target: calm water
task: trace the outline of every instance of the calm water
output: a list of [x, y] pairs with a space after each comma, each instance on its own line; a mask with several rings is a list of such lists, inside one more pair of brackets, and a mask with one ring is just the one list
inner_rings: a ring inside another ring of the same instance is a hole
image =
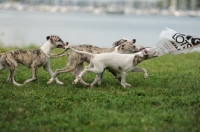
[[160, 32], [166, 27], [170, 28], [183, 33], [200, 36], [200, 17], [185, 17], [163, 16], [152, 15], [148, 16], [126, 15], [120, 15], [100, 14], [98, 15], [86, 13], [60, 13], [38, 12], [28, 12], [6, 11], [0, 10], [0, 40], [7, 45], [15, 45], [19, 46], [28, 45], [31, 43], [34, 43], [38, 45], [42, 45], [45, 41], [47, 35], [55, 34], [60, 36], [63, 40], [75, 44], [81, 44], [86, 43], [95, 45], [103, 47], [111, 47], [112, 43], [117, 40], [121, 38], [134, 38], [138, 41], [135, 43], [139, 45], [150, 46], [155, 46], [155, 43], [158, 39]]

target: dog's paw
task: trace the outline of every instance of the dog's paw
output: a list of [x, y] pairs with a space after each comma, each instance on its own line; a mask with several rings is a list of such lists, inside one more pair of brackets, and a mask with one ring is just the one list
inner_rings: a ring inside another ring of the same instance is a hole
[[53, 82], [49, 81], [47, 83], [48, 85], [52, 83]]
[[146, 75], [145, 73], [143, 78], [146, 79], [148, 76], [147, 72]]
[[25, 81], [24, 84], [26, 84], [30, 82], [30, 79], [29, 79]]
[[18, 83], [14, 85], [18, 86], [23, 86], [23, 84], [22, 84], [21, 84]]
[[[60, 85], [63, 85], [64, 83], [58, 80], [58, 78], [55, 78], [56, 83]], [[51, 81], [53, 80], [51, 79], [50, 79]]]
[[88, 84], [84, 86], [88, 87], [86, 88], [90, 87], [90, 84]]
[[72, 85], [74, 85], [78, 82], [78, 78], [76, 78], [72, 83]]
[[89, 86], [90, 88], [94, 88], [92, 87], [95, 85], [91, 84]]
[[54, 81], [50, 80], [46, 83], [49, 84], [50, 84]]
[[90, 87], [90, 84], [86, 83], [83, 85], [86, 87]]
[[60, 81], [58, 82], [59, 81], [55, 82], [60, 85], [63, 85], [64, 83]]
[[77, 83], [74, 81], [73, 80], [72, 85], [75, 85]]
[[125, 83], [121, 83], [121, 84], [125, 89], [126, 87]]
[[125, 85], [128, 87], [131, 87], [131, 84], [126, 83]]
[[72, 83], [73, 85], [80, 81], [81, 79], [81, 77], [77, 77]]

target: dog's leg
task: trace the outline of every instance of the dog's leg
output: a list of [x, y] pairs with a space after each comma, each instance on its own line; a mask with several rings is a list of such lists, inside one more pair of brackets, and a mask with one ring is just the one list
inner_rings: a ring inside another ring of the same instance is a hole
[[126, 79], [127, 73], [126, 72], [122, 72], [122, 75], [121, 84], [125, 89], [126, 86], [130, 87], [131, 85], [127, 83], [126, 84]]
[[30, 79], [28, 79], [23, 83], [26, 84], [30, 82], [35, 81], [37, 79], [37, 75], [38, 67], [36, 64], [36, 62], [34, 62], [31, 67], [32, 69], [32, 78]]
[[113, 70], [109, 68], [108, 67], [109, 72], [111, 72], [120, 83], [121, 81], [121, 79], [120, 74]]
[[[121, 82], [121, 78], [120, 74], [113, 70], [109, 68], [108, 67], [109, 72], [113, 74], [118, 81]], [[98, 85], [101, 85], [101, 82], [103, 74], [105, 70], [104, 68], [104, 70], [101, 74], [100, 80], [98, 81]]]
[[77, 83], [78, 81], [82, 80], [82, 78], [89, 70], [90, 72], [90, 67], [88, 66], [86, 66], [84, 70], [80, 73], [72, 83], [73, 85]]
[[86, 83], [81, 77], [80, 82], [80, 83], [86, 86], [90, 86], [90, 84]]
[[[79, 64], [78, 64], [74, 72], [75, 73], [75, 77], [76, 79], [81, 72], [83, 67], [83, 62]], [[80, 83], [86, 86], [89, 86], [88, 82], [87, 84], [81, 77]]]
[[[16, 62], [14, 64], [12, 63], [12, 66], [11, 65], [9, 65], [9, 71], [10, 71], [10, 73], [8, 78], [8, 81], [9, 81], [14, 84], [14, 85], [21, 86], [22, 84], [17, 83], [14, 79], [15, 72], [17, 67], [17, 63]], [[11, 64], [11, 63], [10, 64]]]
[[[49, 62], [43, 66], [46, 71], [50, 74], [51, 78], [52, 78], [54, 74], [50, 66], [50, 63]], [[58, 78], [55, 78], [56, 83], [60, 85], [63, 85], [64, 83], [58, 80]], [[50, 84], [48, 81], [47, 84]]]
[[[104, 66], [94, 67], [92, 68], [88, 66], [85, 67], [85, 68], [79, 75], [72, 83], [72, 84], [76, 84], [79, 80], [81, 80], [82, 77], [88, 72], [89, 72], [89, 71], [97, 74], [101, 74], [102, 73], [104, 69], [100, 68]], [[90, 66], [93, 66], [93, 63], [92, 65], [90, 61]], [[99, 76], [100, 76], [101, 75], [99, 75]]]
[[79, 75], [83, 68], [83, 63], [84, 62], [80, 63], [75, 67], [77, 68], [73, 71], [73, 75], [75, 76], [75, 78]]
[[100, 85], [101, 85], [103, 73], [101, 73], [99, 81], [97, 82], [99, 86]]
[[70, 62], [72, 63], [68, 62], [66, 67], [61, 69], [56, 69], [55, 73], [53, 75], [49, 81], [48, 80], [47, 84], [51, 84], [59, 74], [67, 72], [71, 72], [74, 71], [77, 64], [75, 63], [74, 63]]
[[[100, 75], [99, 74], [100, 78], [97, 83], [99, 84], [97, 85], [101, 85], [101, 84], [103, 73], [105, 72], [105, 68], [104, 70]], [[97, 77], [97, 76], [96, 75], [96, 77]]]
[[96, 85], [97, 81], [99, 85], [99, 79], [101, 83], [101, 79], [102, 73], [100, 73], [96, 75], [95, 79], [90, 85], [90, 87], [93, 87], [95, 83]]
[[[76, 78], [72, 83], [72, 84], [76, 84], [77, 82], [81, 80], [82, 81], [83, 81], [82, 77], [89, 71], [90, 71], [91, 68], [95, 69], [92, 67], [94, 67], [91, 59], [89, 65], [84, 68], [84, 69]], [[88, 86], [90, 85], [85, 85]]]
[[[83, 72], [85, 73], [81, 75], [81, 79], [79, 76], [80, 80], [80, 84], [81, 83], [86, 86], [90, 86], [91, 85], [87, 83], [82, 79], [82, 75], [83, 76], [89, 71], [85, 71], [87, 72]], [[91, 59], [90, 62], [88, 66], [85, 67], [87, 68], [93, 68], [94, 67]], [[98, 83], [100, 83], [99, 86], [101, 84], [101, 80], [102, 72]], [[78, 75], [82, 72], [80, 70], [80, 73]], [[76, 79], [78, 77], [77, 75]]]
[[145, 80], [148, 76], [147, 70], [144, 68], [136, 67], [131, 71], [136, 72], [143, 72], [144, 74], [144, 78]]

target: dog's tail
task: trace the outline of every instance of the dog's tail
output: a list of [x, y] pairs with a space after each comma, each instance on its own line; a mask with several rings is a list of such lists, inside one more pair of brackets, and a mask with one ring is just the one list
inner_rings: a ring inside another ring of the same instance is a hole
[[68, 54], [64, 54], [64, 51], [63, 53], [57, 54], [52, 54], [51, 53], [50, 58], [59, 58], [64, 56], [68, 56]]
[[68, 54], [55, 54], [57, 55], [52, 54], [51, 53], [50, 58], [59, 58], [64, 56], [68, 56]]
[[93, 57], [94, 57], [95, 54], [84, 51], [80, 51], [75, 49], [70, 46], [69, 46], [72, 50], [78, 53], [89, 55]]

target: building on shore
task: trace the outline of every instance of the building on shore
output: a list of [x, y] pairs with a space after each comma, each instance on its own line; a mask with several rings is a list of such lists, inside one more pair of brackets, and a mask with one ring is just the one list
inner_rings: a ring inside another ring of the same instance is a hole
[[32, 11], [30, 10], [44, 11], [59, 12], [57, 11], [64, 12], [86, 12], [101, 13], [122, 14], [152, 14], [173, 15], [178, 16], [187, 15], [200, 16], [200, 0], [0, 0], [0, 9], [10, 9], [23, 10], [27, 10]]

